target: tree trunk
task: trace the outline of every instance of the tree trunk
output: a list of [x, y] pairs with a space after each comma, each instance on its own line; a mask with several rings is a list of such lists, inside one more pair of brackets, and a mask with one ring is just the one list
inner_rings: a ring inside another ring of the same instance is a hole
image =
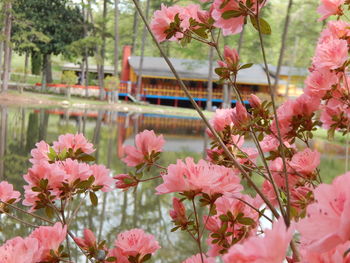
[[88, 57], [86, 54], [85, 61], [86, 65], [85, 66], [86, 72], [85, 76], [86, 74], [85, 83], [85, 96], [88, 97], [89, 95], [88, 87], [89, 83], [89, 70]]
[[85, 63], [84, 58], [83, 56], [80, 66], [81, 70], [80, 71], [80, 81], [77, 83], [80, 85], [84, 85], [85, 75]]
[[51, 83], [53, 82], [52, 71], [52, 65], [51, 56], [50, 54], [46, 56], [46, 83]]
[[4, 158], [6, 150], [6, 143], [7, 123], [7, 118], [8, 116], [6, 107], [0, 107], [1, 115], [0, 135], [0, 181], [4, 180], [5, 173], [4, 164]]
[[107, 6], [108, 0], [104, 0], [103, 3], [103, 11], [102, 38], [102, 43], [100, 55], [100, 60], [99, 75], [100, 95], [100, 100], [103, 100], [104, 98], [104, 62], [105, 58], [106, 38], [106, 33], [107, 13]]
[[[291, 62], [290, 67], [294, 67], [295, 62], [297, 58], [297, 50], [299, 41], [299, 37], [296, 37], [295, 39], [293, 52], [292, 57], [292, 64]], [[287, 99], [289, 96], [289, 87], [291, 79], [291, 69], [289, 69], [287, 83], [286, 85], [285, 96]]]
[[5, 26], [4, 30], [5, 34], [4, 49], [4, 58], [3, 67], [2, 88], [2, 92], [6, 92], [8, 88], [9, 81], [10, 67], [10, 60], [11, 62], [10, 53], [11, 30], [12, 26], [12, 11], [11, 13], [12, 6], [12, 2], [10, 1], [6, 1], [5, 6]]
[[[133, 27], [132, 44], [132, 50], [134, 53], [136, 46], [137, 41], [138, 25], [139, 17], [137, 11], [135, 7], [134, 16], [133, 23]], [[139, 2], [139, 0], [136, 1]]]
[[[88, 64], [88, 51], [86, 47], [85, 46], [84, 52], [83, 63], [85, 63], [84, 69], [85, 68], [84, 74], [83, 74], [85, 78], [82, 79], [82, 85], [85, 85], [85, 96], [88, 97], [88, 79], [89, 75]], [[84, 33], [83, 34], [84, 38], [87, 37], [88, 34], [87, 29], [87, 25], [89, 21], [88, 17], [88, 13], [85, 6], [85, 1], [83, 0], [81, 0], [82, 9], [83, 23], [83, 29]]]
[[40, 71], [42, 66], [42, 58], [41, 54], [37, 52], [33, 52], [31, 55], [31, 73], [34, 75], [40, 75]]
[[[114, 76], [119, 79], [118, 69], [119, 57], [119, 21], [118, 23], [119, 17], [119, 0], [115, 0], [114, 3], [115, 3], [114, 14]], [[118, 101], [119, 97], [119, 86], [117, 86], [114, 92], [115, 93], [112, 100], [114, 101]]]
[[27, 81], [28, 70], [29, 58], [29, 54], [27, 51], [25, 54], [24, 72], [23, 85], [21, 85], [20, 89], [20, 93], [23, 93], [23, 89], [26, 85]]
[[287, 9], [286, 17], [284, 25], [284, 28], [281, 41], [281, 45], [280, 54], [276, 71], [274, 87], [273, 88], [273, 92], [276, 94], [278, 86], [280, 71], [283, 63], [284, 51], [285, 51], [287, 38], [289, 25], [290, 19], [290, 15], [293, 3], [293, 0], [289, 0], [288, 6]]
[[243, 25], [242, 31], [241, 31], [239, 39], [237, 51], [239, 55], [240, 54], [242, 46], [243, 46], [244, 35], [245, 29], [245, 25]]
[[42, 79], [41, 88], [41, 92], [47, 91], [46, 90], [46, 80], [47, 80], [46, 78], [47, 64], [46, 65], [47, 61], [47, 54], [44, 54], [43, 57], [42, 73]]
[[[141, 49], [141, 54], [139, 63], [138, 78], [137, 83], [137, 87], [136, 98], [139, 100], [141, 100], [141, 94], [142, 78], [143, 66], [144, 58], [145, 46], [147, 39], [147, 29], [145, 25], [143, 28], [142, 40]], [[146, 19], [148, 20], [150, 5], [150, 0], [147, 0], [146, 7]]]
[[213, 89], [213, 65], [214, 53], [214, 49], [213, 47], [209, 47], [209, 68], [208, 77], [207, 96], [207, 102], [206, 109], [210, 111], [212, 110]]

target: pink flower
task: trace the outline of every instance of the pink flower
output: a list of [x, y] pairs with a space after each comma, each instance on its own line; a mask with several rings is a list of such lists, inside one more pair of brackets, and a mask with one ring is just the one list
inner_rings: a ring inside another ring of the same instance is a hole
[[313, 59], [313, 63], [315, 67], [319, 69], [322, 68], [333, 70], [343, 67], [344, 63], [348, 60], [348, 44], [346, 40], [333, 39], [318, 45], [316, 51], [315, 57]]
[[298, 229], [301, 234], [301, 244], [303, 247], [307, 247], [310, 252], [319, 253], [323, 253], [332, 250], [338, 245], [349, 240], [350, 238], [350, 193], [348, 187], [350, 183], [350, 172], [336, 178], [331, 185], [325, 184], [319, 185], [314, 191], [315, 202], [307, 207], [307, 217], [301, 220], [298, 224]]
[[95, 179], [93, 185], [93, 186], [102, 187], [101, 190], [101, 191], [106, 192], [112, 191], [112, 187], [114, 183], [114, 181], [112, 177], [110, 175], [110, 170], [105, 167], [104, 165], [99, 165], [95, 164], [89, 167], [92, 172], [92, 176], [93, 175]]
[[84, 238], [81, 238], [75, 237], [74, 240], [78, 245], [80, 247], [85, 250], [87, 250], [92, 247], [95, 247], [96, 245], [96, 238], [93, 232], [89, 229], [85, 228], [84, 231]]
[[26, 238], [24, 239], [20, 237], [16, 237], [10, 240], [9, 240], [4, 244], [0, 247], [0, 263], [32, 263], [41, 262], [40, 254], [41, 250], [38, 240], [34, 238]]
[[39, 247], [41, 248], [41, 261], [45, 261], [50, 259], [50, 250], [57, 251], [61, 243], [65, 240], [67, 233], [67, 226], [62, 226], [62, 224], [61, 223], [57, 223], [53, 226], [42, 226], [34, 230], [29, 237], [37, 239], [39, 243]]
[[66, 134], [64, 135], [60, 135], [57, 141], [53, 143], [53, 147], [56, 152], [60, 152], [65, 149], [65, 150], [72, 149], [74, 153], [80, 149], [83, 153], [89, 154], [93, 153], [96, 149], [93, 149], [93, 144], [89, 143], [83, 134]]
[[239, 59], [239, 55], [236, 49], [230, 49], [229, 46], [225, 46], [224, 49], [224, 58], [225, 62], [223, 61], [218, 61], [218, 64], [222, 67], [228, 68], [228, 70], [235, 72], [237, 71], [238, 67]]
[[305, 93], [312, 97], [316, 99], [321, 98], [325, 95], [327, 91], [331, 90], [332, 86], [338, 82], [338, 78], [336, 74], [327, 69], [319, 69], [321, 70], [316, 70], [311, 73], [306, 80], [305, 83], [306, 84]]
[[120, 174], [113, 177], [113, 178], [117, 180], [116, 185], [116, 186], [118, 189], [122, 189], [126, 190], [137, 185], [138, 185], [138, 181], [134, 180], [136, 179], [132, 177], [128, 174]]
[[[209, 258], [204, 255], [203, 254], [201, 258], [201, 254], [196, 254], [198, 255], [195, 255], [189, 258], [182, 262], [183, 263], [215, 263], [215, 258]], [[202, 258], [203, 256], [203, 260], [202, 262]]]
[[214, 116], [210, 121], [211, 125], [213, 126], [216, 131], [222, 131], [224, 130], [226, 126], [230, 126], [232, 123], [232, 119], [231, 117], [233, 113], [233, 109], [217, 109]]
[[186, 211], [185, 207], [181, 201], [178, 198], [174, 197], [173, 200], [173, 210], [170, 210], [169, 214], [173, 220], [180, 223], [181, 224], [186, 224], [187, 222]]
[[50, 150], [49, 151], [50, 146], [44, 141], [39, 141], [41, 142], [36, 143], [36, 148], [32, 149], [31, 152], [31, 156], [34, 157], [29, 160], [32, 164], [37, 164], [43, 161], [46, 162], [50, 161], [49, 160], [48, 154]]
[[[20, 199], [20, 192], [16, 191], [14, 191], [13, 185], [8, 183], [7, 181], [3, 181], [1, 182], [0, 183], [0, 201], [7, 202], [15, 203], [19, 201]], [[1, 208], [1, 203], [0, 206]]]
[[318, 8], [317, 11], [323, 16], [318, 20], [323, 20], [327, 18], [332, 15], [340, 15], [342, 14], [341, 5], [344, 4], [345, 0], [321, 0], [321, 4]]
[[146, 233], [140, 229], [131, 229], [133, 230], [126, 231], [119, 234], [115, 242], [115, 246], [120, 249], [122, 254], [127, 257], [132, 256], [134, 257], [138, 255], [142, 258], [146, 255], [155, 253], [160, 247], [154, 236]]
[[316, 98], [308, 95], [304, 93], [295, 100], [293, 106], [293, 114], [296, 116], [311, 116], [319, 107], [321, 102], [319, 98]]
[[[224, 1], [226, 0], [214, 0], [213, 5], [213, 9], [212, 16], [215, 21], [214, 26], [223, 29], [223, 33], [226, 37], [226, 35], [236, 34], [241, 32], [243, 27], [245, 16], [248, 16], [247, 12], [240, 8], [238, 1], [234, 0]], [[252, 5], [250, 8], [253, 12], [256, 12], [256, 0], [250, 1]], [[228, 12], [234, 12], [238, 13], [233, 15], [227, 19], [222, 16], [230, 13]], [[245, 5], [247, 1], [244, 0], [239, 2]], [[264, 2], [260, 5], [260, 9], [264, 5], [266, 1], [262, 1]]]
[[[201, 11], [199, 5], [194, 4], [183, 7], [175, 5], [175, 6], [168, 7], [163, 4], [162, 3], [161, 10], [156, 10], [153, 16], [150, 26], [158, 41], [158, 42], [162, 42], [166, 40], [175, 41], [179, 40], [183, 38], [183, 32], [187, 31], [190, 27], [190, 19], [200, 21], [197, 14]], [[174, 32], [173, 36], [169, 38], [167, 30], [170, 28], [170, 24], [175, 21], [175, 16], [178, 15], [180, 22], [178, 32]]]
[[288, 230], [286, 227], [283, 220], [281, 218], [273, 224], [272, 230], [265, 230], [265, 234], [263, 238], [255, 236], [249, 238], [241, 244], [237, 244], [231, 247], [226, 255], [222, 256], [225, 263], [229, 263], [233, 262], [238, 263], [282, 263], [286, 256], [287, 249], [292, 238], [293, 232], [294, 231], [291, 226]]
[[114, 248], [110, 250], [109, 251], [107, 257], [107, 258], [110, 257], [114, 257], [117, 259], [114, 261], [111, 262], [118, 263], [130, 263], [130, 260], [129, 262], [128, 257], [122, 254], [122, 250], [119, 248]]
[[92, 172], [89, 165], [85, 163], [81, 163], [76, 160], [73, 160], [69, 158], [59, 164], [63, 167], [62, 168], [66, 173], [66, 180], [68, 184], [72, 184], [77, 180], [84, 181], [88, 179], [92, 174]]
[[297, 153], [293, 156], [291, 162], [290, 160], [289, 164], [295, 171], [304, 175], [307, 175], [312, 174], [320, 163], [320, 153], [316, 151], [317, 150], [313, 151], [311, 149], [307, 148], [306, 149], [302, 151]]
[[137, 147], [131, 146], [125, 146], [124, 149], [126, 156], [122, 160], [129, 166], [134, 167], [140, 164], [151, 161], [150, 158], [156, 153], [162, 152], [163, 147], [165, 143], [162, 135], [158, 136], [155, 135], [154, 131], [144, 130], [144, 131], [136, 135], [135, 140], [135, 146]]
[[302, 259], [302, 263], [349, 263], [350, 261], [350, 255], [348, 251], [350, 247], [350, 241], [348, 241], [344, 243], [339, 245], [335, 248], [330, 250], [329, 251], [324, 253], [312, 252], [308, 250], [305, 248], [301, 249]]
[[336, 21], [329, 21], [326, 28], [322, 31], [321, 36], [319, 40], [319, 44], [320, 43], [326, 42], [332, 39], [345, 39], [349, 37], [350, 35], [350, 23], [340, 20]]
[[237, 102], [232, 115], [232, 121], [234, 125], [239, 127], [240, 126], [245, 125], [249, 120], [249, 116], [247, 111], [245, 107], [239, 102]]
[[164, 194], [174, 192], [182, 192], [205, 193], [210, 196], [214, 194], [222, 194], [231, 195], [239, 192], [243, 189], [240, 183], [240, 179], [233, 170], [222, 166], [214, 165], [201, 160], [196, 165], [192, 158], [186, 158], [185, 163], [180, 160], [177, 161], [177, 164], [173, 164], [168, 167], [168, 173], [162, 177], [165, 182], [156, 188], [157, 194]]
[[266, 152], [275, 151], [278, 147], [280, 144], [279, 140], [274, 136], [272, 135], [268, 135], [263, 138], [263, 139], [260, 143], [260, 145], [263, 151]]

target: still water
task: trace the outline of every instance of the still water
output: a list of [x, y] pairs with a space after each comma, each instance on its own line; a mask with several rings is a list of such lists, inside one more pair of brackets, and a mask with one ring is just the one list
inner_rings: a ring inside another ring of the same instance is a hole
[[[190, 156], [197, 160], [203, 157], [208, 143], [205, 136], [205, 128], [199, 119], [165, 115], [114, 112], [101, 110], [44, 109], [9, 107], [0, 107], [1, 111], [0, 134], [0, 180], [6, 180], [14, 184], [18, 191], [24, 184], [22, 177], [30, 166], [29, 159], [30, 151], [38, 141], [43, 140], [51, 144], [60, 134], [82, 132], [94, 144], [96, 149], [95, 156], [98, 163], [103, 164], [112, 170], [114, 174], [128, 172], [127, 168], [120, 160], [122, 154], [122, 145], [133, 144], [134, 136], [145, 129], [152, 129], [158, 134], [163, 134], [166, 141], [165, 150], [160, 161], [162, 165], [166, 166], [180, 158]], [[187, 235], [179, 232], [170, 233], [172, 227], [168, 213], [171, 203], [171, 196], [156, 196], [154, 188], [161, 182], [153, 181], [140, 185], [136, 191], [123, 192], [119, 190], [99, 196], [99, 204], [97, 208], [92, 206], [88, 199], [78, 214], [75, 223], [72, 227], [72, 232], [81, 234], [81, 230], [85, 227], [92, 229], [97, 235], [100, 240], [104, 238], [111, 247], [116, 234], [124, 230], [139, 227], [156, 236], [162, 247], [151, 262], [180, 262], [198, 250]], [[333, 148], [333, 153], [322, 160], [321, 165], [322, 174], [328, 182], [336, 175], [343, 172], [344, 167], [343, 154], [343, 148], [339, 146], [334, 147], [316, 141], [314, 145], [321, 151], [323, 146], [329, 154]], [[31, 230], [0, 214], [0, 245], [5, 240], [18, 235], [27, 236]], [[27, 216], [14, 212], [18, 217], [36, 224], [41, 224]], [[78, 256], [80, 254], [71, 247], [72, 253], [75, 258], [75, 262], [86, 262]], [[157, 175], [157, 171], [153, 169], [151, 176]]]

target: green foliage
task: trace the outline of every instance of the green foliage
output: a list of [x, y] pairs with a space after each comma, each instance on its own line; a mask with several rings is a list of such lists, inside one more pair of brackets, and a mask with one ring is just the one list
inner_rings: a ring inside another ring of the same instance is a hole
[[61, 82], [64, 84], [70, 85], [74, 85], [76, 83], [77, 77], [74, 71], [64, 71], [61, 77]]
[[118, 78], [114, 76], [107, 76], [104, 80], [104, 85], [105, 89], [108, 89], [106, 90], [111, 91], [116, 90], [119, 85], [119, 78]]

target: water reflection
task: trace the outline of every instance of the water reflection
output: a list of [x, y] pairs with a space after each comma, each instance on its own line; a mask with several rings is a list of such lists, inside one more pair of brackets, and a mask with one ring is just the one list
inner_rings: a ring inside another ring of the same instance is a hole
[[[150, 114], [124, 113], [100, 110], [46, 109], [20, 108], [8, 108], [0, 106], [0, 180], [7, 180], [14, 184], [17, 189], [21, 189], [24, 183], [22, 176], [30, 166], [29, 159], [30, 151], [38, 141], [45, 140], [50, 143], [58, 138], [59, 134], [81, 132], [97, 147], [96, 156], [97, 162], [106, 165], [116, 174], [128, 171], [120, 160], [123, 144], [132, 144], [135, 134], [145, 129], [153, 129], [157, 133], [162, 133], [166, 140], [165, 151], [160, 161], [163, 166], [176, 161], [176, 159], [191, 156], [197, 160], [203, 157], [204, 150], [207, 146], [205, 135], [205, 129], [200, 119]], [[136, 191], [123, 192], [116, 190], [106, 195], [101, 194], [99, 198], [100, 202], [97, 208], [91, 206], [88, 200], [77, 215], [75, 223], [72, 227], [74, 234], [85, 226], [94, 230], [98, 237], [107, 239], [110, 245], [116, 234], [123, 230], [140, 227], [157, 236], [162, 248], [152, 262], [180, 262], [196, 250], [195, 245], [191, 242], [186, 234], [170, 232], [171, 227], [168, 212], [170, 205], [170, 196], [154, 196], [154, 189], [160, 182], [152, 182], [141, 184]], [[323, 178], [327, 181], [344, 171], [344, 161], [337, 157], [343, 156], [340, 145], [326, 144], [325, 151], [329, 153], [334, 149], [335, 155], [323, 159], [321, 163], [321, 170]], [[31, 230], [16, 223], [1, 215], [1, 227], [0, 242], [17, 235], [27, 236]], [[37, 224], [43, 223], [14, 212], [17, 216]], [[83, 259], [79, 260], [77, 251], [73, 250], [75, 262], [85, 262]], [[314, 146], [322, 151], [321, 142], [316, 141]], [[151, 170], [152, 176], [156, 175], [157, 171]]]
[[[16, 189], [21, 189], [24, 183], [22, 176], [30, 166], [29, 159], [30, 151], [38, 141], [44, 140], [51, 144], [60, 134], [82, 132], [96, 147], [95, 155], [97, 162], [105, 165], [116, 173], [127, 172], [126, 168], [119, 159], [123, 155], [122, 144], [132, 144], [135, 134], [145, 129], [153, 129], [157, 133], [162, 133], [166, 139], [165, 152], [160, 162], [164, 165], [174, 162], [179, 158], [191, 156], [198, 160], [202, 157], [206, 144], [204, 138], [205, 129], [200, 120], [195, 118], [182, 118], [175, 116], [166, 116], [151, 114], [144, 114], [122, 113], [100, 110], [44, 109], [22, 108], [11, 108], [1, 107], [0, 150], [0, 180], [7, 180], [15, 185]], [[194, 244], [188, 241], [187, 236], [180, 233], [171, 233], [168, 212], [170, 205], [170, 196], [154, 196], [154, 188], [161, 182], [148, 182], [139, 186], [137, 191], [123, 192], [116, 190], [106, 195], [102, 194], [98, 197], [100, 201], [96, 210], [88, 200], [77, 215], [75, 224], [71, 226], [74, 232], [81, 230], [85, 226], [93, 229], [99, 238], [105, 238], [111, 243], [116, 234], [123, 230], [140, 227], [155, 235], [161, 244], [162, 248], [154, 259], [153, 262], [179, 262], [196, 251]], [[2, 231], [0, 237], [0, 242], [17, 235], [26, 236], [31, 230], [16, 223], [2, 215], [1, 220]], [[21, 214], [16, 213], [17, 216], [36, 224], [42, 223]], [[77, 262], [85, 262], [78, 258], [79, 252], [72, 250]], [[156, 174], [157, 170], [151, 170], [150, 173]]]

